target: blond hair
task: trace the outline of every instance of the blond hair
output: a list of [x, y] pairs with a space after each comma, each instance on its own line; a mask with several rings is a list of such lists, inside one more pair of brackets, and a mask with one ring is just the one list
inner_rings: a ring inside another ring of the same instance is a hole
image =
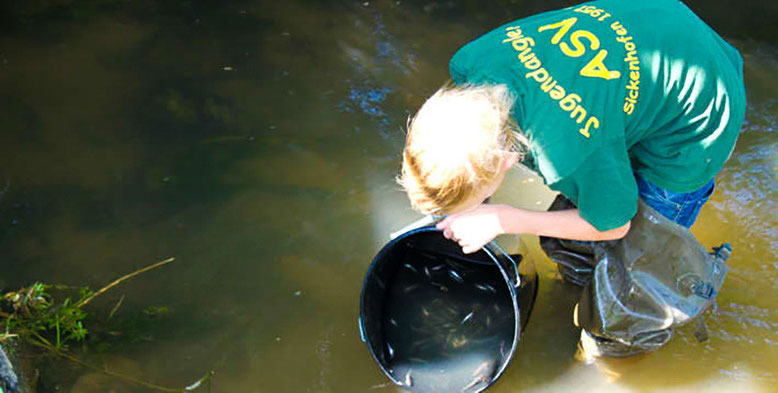
[[515, 130], [519, 130], [510, 114], [514, 99], [505, 85], [476, 85], [457, 86], [445, 85], [425, 102], [416, 115], [409, 120], [401, 173], [397, 180], [407, 194], [414, 209], [426, 214], [442, 214], [474, 195], [485, 185], [496, 179], [506, 152], [514, 151], [521, 154], [524, 150], [521, 145], [526, 145], [526, 140]]

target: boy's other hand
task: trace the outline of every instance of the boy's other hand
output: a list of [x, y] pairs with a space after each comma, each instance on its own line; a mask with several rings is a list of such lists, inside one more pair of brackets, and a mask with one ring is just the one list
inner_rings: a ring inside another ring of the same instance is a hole
[[500, 212], [507, 206], [499, 205], [480, 204], [468, 210], [458, 213], [450, 215], [436, 225], [437, 229], [442, 230], [445, 237], [455, 241], [462, 247], [463, 252], [467, 254], [475, 252], [479, 250], [497, 236], [504, 232], [500, 220]]

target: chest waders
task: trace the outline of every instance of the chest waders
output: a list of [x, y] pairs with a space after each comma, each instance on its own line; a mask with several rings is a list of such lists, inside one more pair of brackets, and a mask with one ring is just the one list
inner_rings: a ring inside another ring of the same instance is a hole
[[[688, 229], [677, 224], [658, 213], [641, 200], [629, 232], [623, 239], [603, 242], [583, 242], [541, 237], [541, 247], [556, 264], [563, 278], [583, 288], [576, 315], [577, 324], [594, 340], [600, 356], [625, 357], [656, 350], [670, 340], [674, 328], [695, 321], [702, 323], [702, 313], [712, 305], [723, 283], [727, 270], [725, 263], [731, 252], [730, 246], [725, 244], [708, 252], [691, 233]], [[574, 208], [571, 202], [560, 196], [554, 202], [549, 210]], [[706, 335], [699, 330], [696, 337], [703, 341]]]

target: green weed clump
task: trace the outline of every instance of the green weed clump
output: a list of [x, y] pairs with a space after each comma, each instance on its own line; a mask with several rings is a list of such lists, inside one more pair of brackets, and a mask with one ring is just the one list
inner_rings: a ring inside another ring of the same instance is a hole
[[78, 288], [76, 298], [67, 297], [60, 303], [55, 302], [50, 292], [52, 288], [58, 289], [73, 290], [69, 287], [57, 286], [37, 282], [27, 287], [5, 293], [0, 301], [0, 316], [4, 318], [4, 332], [0, 336], [0, 342], [15, 338], [20, 337], [34, 345], [53, 348], [58, 351], [65, 349], [69, 343], [83, 341], [88, 332], [84, 325], [84, 321], [88, 314], [81, 308], [81, 304], [95, 294], [87, 287]]
[[[85, 323], [88, 314], [84, 309], [92, 300], [120, 283], [137, 275], [174, 261], [174, 257], [165, 260], [123, 276], [94, 292], [88, 287], [76, 287], [46, 284], [38, 282], [18, 290], [4, 293], [0, 299], [0, 338], [0, 343], [5, 343], [11, 340], [19, 340], [74, 362], [80, 365], [147, 388], [167, 392], [190, 392], [202, 387], [207, 386], [214, 372], [210, 372], [185, 388], [172, 388], [157, 385], [100, 367], [85, 362], [69, 352], [69, 344], [83, 342], [88, 333]], [[109, 318], [115, 313], [122, 301], [123, 297], [110, 313]], [[62, 292], [62, 296], [52, 296], [53, 291]]]

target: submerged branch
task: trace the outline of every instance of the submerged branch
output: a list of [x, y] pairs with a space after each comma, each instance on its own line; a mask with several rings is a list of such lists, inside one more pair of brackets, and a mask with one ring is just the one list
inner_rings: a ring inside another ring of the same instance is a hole
[[101, 367], [88, 363], [64, 351], [57, 349], [47, 341], [41, 337], [36, 335], [37, 339], [32, 339], [27, 340], [30, 344], [49, 351], [55, 354], [86, 368], [103, 373], [110, 376], [141, 386], [158, 391], [176, 393], [190, 392], [210, 380], [213, 375], [213, 371], [210, 371], [204, 376], [189, 386], [182, 388], [172, 388], [155, 384]]
[[107, 320], [110, 320], [115, 314], [123, 302], [125, 295], [122, 295], [122, 296], [117, 303], [113, 308], [109, 314], [107, 318]]
[[103, 293], [122, 282], [137, 275], [145, 272], [159, 267], [171, 262], [175, 260], [175, 256], [167, 259], [141, 269], [140, 269], [121, 277], [100, 289], [81, 301], [75, 307], [80, 308], [87, 304], [94, 298]]

